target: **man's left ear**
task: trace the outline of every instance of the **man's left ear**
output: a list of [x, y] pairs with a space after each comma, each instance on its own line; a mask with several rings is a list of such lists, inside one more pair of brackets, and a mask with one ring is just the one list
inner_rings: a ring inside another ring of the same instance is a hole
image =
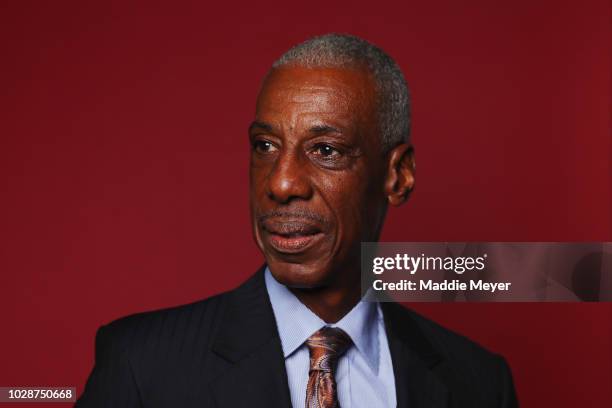
[[403, 143], [392, 149], [388, 154], [388, 166], [387, 175], [385, 183], [385, 193], [391, 205], [398, 206], [404, 203], [408, 198], [410, 193], [414, 187], [415, 179], [415, 165], [414, 150], [413, 146], [407, 143]]

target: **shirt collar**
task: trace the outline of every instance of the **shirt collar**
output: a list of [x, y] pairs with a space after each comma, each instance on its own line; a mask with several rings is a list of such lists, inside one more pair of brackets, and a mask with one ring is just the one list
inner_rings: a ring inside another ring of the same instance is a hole
[[327, 324], [308, 308], [285, 286], [277, 281], [266, 266], [265, 275], [265, 283], [275, 317], [285, 359], [292, 354], [315, 332], [324, 326], [338, 327], [344, 330], [351, 338], [358, 351], [364, 358], [373, 371], [377, 374], [379, 363], [379, 349], [378, 332], [379, 328], [378, 321], [381, 315], [377, 303], [361, 301], [336, 324]]

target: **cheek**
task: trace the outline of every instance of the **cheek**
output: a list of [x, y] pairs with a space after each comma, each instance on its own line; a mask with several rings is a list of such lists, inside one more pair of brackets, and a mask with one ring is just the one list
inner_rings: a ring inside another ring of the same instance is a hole
[[262, 196], [265, 192], [265, 186], [266, 176], [269, 172], [269, 166], [265, 166], [260, 164], [256, 165], [251, 164], [249, 172], [249, 190], [251, 198], [251, 205], [257, 205], [257, 199]]
[[350, 173], [338, 173], [331, 177], [328, 176], [321, 179], [318, 184], [320, 193], [327, 206], [331, 212], [340, 235], [339, 239], [343, 241], [354, 239], [360, 234], [364, 220], [364, 210], [367, 206], [368, 191], [367, 184], [364, 179], [365, 175], [359, 171], [353, 171]]
[[321, 179], [320, 184], [321, 193], [334, 217], [336, 223], [338, 246], [344, 247], [351, 246], [357, 242], [373, 240], [380, 227], [380, 212], [384, 205], [385, 199], [383, 186], [384, 182], [379, 175], [367, 170], [364, 165], [345, 173], [338, 173], [333, 177], [326, 177]]

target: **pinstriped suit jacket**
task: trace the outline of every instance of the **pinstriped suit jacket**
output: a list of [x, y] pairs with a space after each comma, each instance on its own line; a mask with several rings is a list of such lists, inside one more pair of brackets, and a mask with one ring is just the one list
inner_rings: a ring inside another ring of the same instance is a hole
[[[75, 406], [79, 408], [107, 407], [112, 408], [144, 407], [149, 408], [263, 407], [272, 408], [291, 407], [282, 349], [261, 268], [257, 273], [235, 290], [194, 303], [169, 309], [138, 314], [119, 319], [99, 329], [96, 338], [95, 365], [84, 390]], [[517, 406], [511, 375], [503, 358], [489, 352], [472, 342], [395, 303], [382, 303], [382, 307], [393, 364], [398, 408], [484, 407], [512, 408]]]

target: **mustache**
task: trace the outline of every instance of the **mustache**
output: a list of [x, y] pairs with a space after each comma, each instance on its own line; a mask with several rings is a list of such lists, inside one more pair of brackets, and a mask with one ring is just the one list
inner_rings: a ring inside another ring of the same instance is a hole
[[328, 219], [318, 213], [302, 208], [298, 208], [294, 209], [275, 209], [267, 211], [257, 215], [257, 221], [261, 224], [271, 219], [280, 218], [288, 219], [307, 220], [323, 226], [328, 226], [330, 223]]

